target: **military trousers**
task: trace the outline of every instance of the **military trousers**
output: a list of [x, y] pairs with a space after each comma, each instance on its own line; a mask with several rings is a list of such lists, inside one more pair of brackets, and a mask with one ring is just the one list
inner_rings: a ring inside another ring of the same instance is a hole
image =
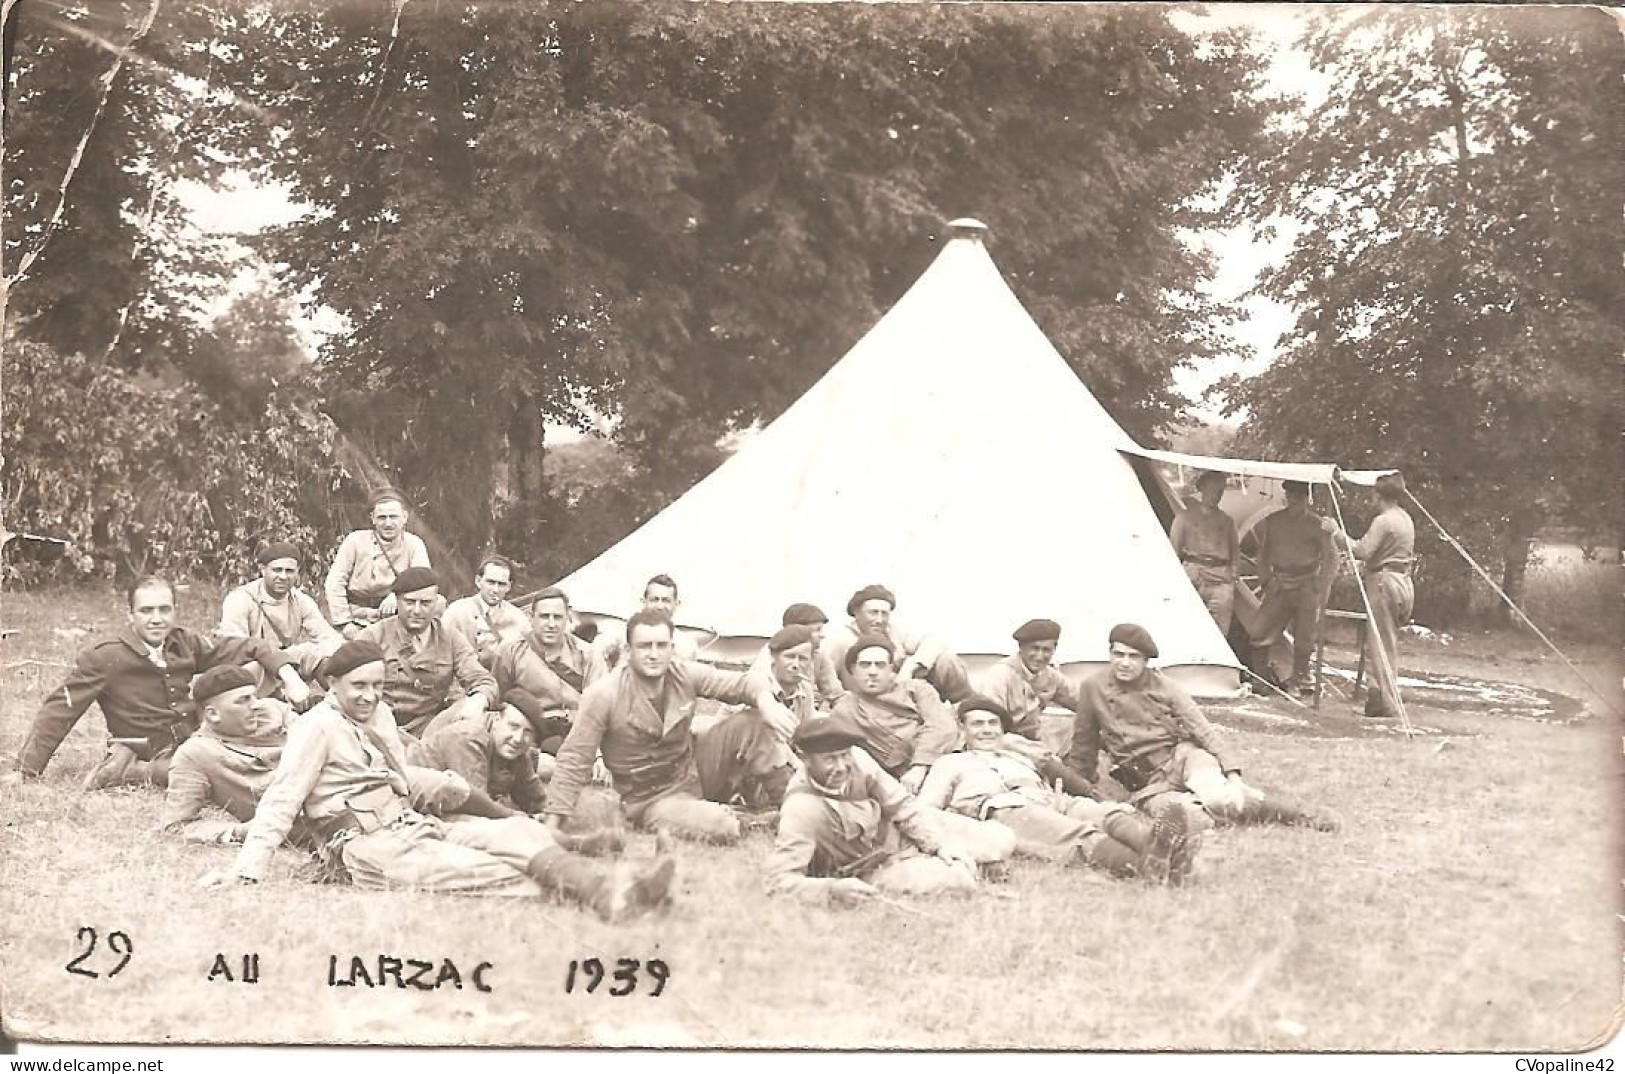
[[1230, 569], [1189, 562], [1184, 565], [1187, 576], [1200, 596], [1222, 635], [1228, 635], [1233, 615], [1235, 579]]
[[1020, 805], [994, 808], [988, 818], [1011, 829], [1018, 838], [1018, 850], [1022, 853], [1051, 860], [1067, 860], [1076, 849], [1105, 836], [1101, 825], [1111, 812], [1132, 812], [1132, 807], [1120, 802], [1104, 802], [1052, 792], [1052, 802], [1048, 805], [1036, 802]]
[[1366, 712], [1371, 715], [1394, 716], [1398, 714], [1399, 696], [1397, 660], [1399, 629], [1410, 620], [1414, 604], [1414, 586], [1410, 575], [1389, 571], [1367, 573], [1363, 578], [1370, 602], [1373, 619], [1370, 643], [1374, 648], [1380, 647], [1381, 653], [1373, 652], [1369, 664], [1372, 674], [1372, 685], [1366, 701]]
[[519, 897], [543, 897], [542, 888], [524, 870], [536, 855], [558, 846], [547, 826], [525, 815], [499, 819], [468, 817], [445, 820], [410, 813], [406, 818], [372, 832], [354, 836], [341, 849], [342, 860], [354, 886], [369, 889], [401, 889], [441, 893]]
[[1293, 677], [1301, 682], [1307, 680], [1310, 670], [1316, 635], [1319, 594], [1318, 585], [1314, 576], [1304, 580], [1287, 583], [1277, 582], [1267, 589], [1251, 637], [1254, 646], [1267, 649], [1284, 627], [1290, 625], [1293, 645]]

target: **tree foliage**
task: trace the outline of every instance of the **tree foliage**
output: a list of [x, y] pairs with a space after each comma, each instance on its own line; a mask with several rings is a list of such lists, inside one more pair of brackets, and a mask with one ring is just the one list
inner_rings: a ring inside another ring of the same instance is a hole
[[[1617, 28], [1602, 11], [1559, 9], [1385, 8], [1319, 15], [1306, 44], [1314, 64], [1332, 77], [1329, 93], [1298, 128], [1286, 130], [1273, 157], [1242, 176], [1243, 202], [1260, 222], [1284, 214], [1302, 229], [1291, 256], [1263, 285], [1264, 293], [1296, 305], [1300, 315], [1280, 358], [1259, 376], [1229, 385], [1231, 408], [1248, 410], [1243, 442], [1253, 451], [1403, 467], [1415, 492], [1482, 557], [1503, 564], [1503, 581], [1515, 591], [1521, 582], [1529, 541], [1541, 523], [1563, 521], [1599, 529], [1619, 526], [1625, 300], [1619, 191], [1625, 189], [1618, 90], [1625, 68]], [[1467, 569], [1433, 540], [1418, 614], [1444, 621], [1465, 606]]]

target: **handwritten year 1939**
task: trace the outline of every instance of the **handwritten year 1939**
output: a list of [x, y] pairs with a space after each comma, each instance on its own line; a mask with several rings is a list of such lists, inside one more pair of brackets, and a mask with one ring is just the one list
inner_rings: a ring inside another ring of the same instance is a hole
[[565, 984], [566, 993], [584, 992], [593, 995], [604, 983], [607, 975], [612, 982], [606, 990], [608, 996], [625, 997], [635, 993], [646, 978], [640, 976], [640, 969], [653, 984], [646, 993], [652, 998], [662, 994], [670, 977], [670, 968], [664, 961], [656, 958], [643, 961], [631, 958], [619, 958], [614, 961], [615, 969], [611, 974], [602, 959], [591, 957], [581, 960], [573, 960], [569, 963]]

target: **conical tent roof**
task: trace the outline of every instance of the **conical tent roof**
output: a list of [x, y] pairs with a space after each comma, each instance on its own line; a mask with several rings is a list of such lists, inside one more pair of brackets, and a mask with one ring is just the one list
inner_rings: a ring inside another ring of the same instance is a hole
[[[1130, 620], [1146, 625], [1158, 642], [1162, 665], [1234, 669], [1236, 661], [1183, 571], [1130, 463], [1118, 452], [1134, 444], [1066, 364], [1012, 293], [977, 235], [963, 234], [951, 240], [913, 287], [818, 383], [709, 476], [643, 526], [560, 583], [580, 611], [625, 617], [635, 606], [646, 578], [670, 573], [680, 585], [679, 623], [732, 639], [761, 639], [778, 628], [784, 607], [799, 600], [817, 604], [839, 624], [852, 591], [878, 581], [898, 594], [897, 619], [945, 638], [962, 655], [1012, 653], [1011, 631], [1031, 617], [1053, 618], [1064, 626], [1056, 661], [1102, 663], [1111, 625]], [[1235, 687], [1234, 672], [1195, 677]]]

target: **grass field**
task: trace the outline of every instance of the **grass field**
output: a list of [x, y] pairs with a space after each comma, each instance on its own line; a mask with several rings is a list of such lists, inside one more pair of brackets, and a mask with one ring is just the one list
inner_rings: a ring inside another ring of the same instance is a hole
[[[1321, 737], [1234, 731], [1249, 777], [1339, 812], [1346, 829], [1336, 836], [1276, 828], [1211, 834], [1192, 887], [1155, 890], [1031, 862], [1017, 862], [1006, 899], [991, 896], [839, 911], [767, 899], [755, 871], [770, 842], [760, 833], [735, 850], [684, 848], [679, 902], [668, 915], [613, 929], [562, 905], [358, 893], [296, 879], [294, 854], [258, 889], [201, 889], [199, 876], [230, 865], [231, 850], [184, 846], [156, 835], [157, 791], [77, 792], [80, 777], [102, 748], [100, 715], [84, 718], [41, 780], [1, 791], [0, 808], [0, 1011], [11, 1036], [99, 1041], [251, 1041], [1144, 1049], [1577, 1050], [1606, 1031], [1621, 998], [1621, 725], [1607, 712], [1560, 724], [1416, 707], [1412, 718], [1444, 732], [1413, 743], [1353, 718], [1345, 701], [1322, 714]], [[55, 685], [77, 642], [55, 627], [119, 628], [118, 598], [104, 592], [7, 596], [3, 622], [23, 632], [5, 643], [0, 755], [14, 756], [43, 690]], [[1501, 636], [1460, 639], [1448, 649], [1410, 644], [1401, 663], [1518, 681], [1584, 696], [1559, 664], [1525, 643]], [[491, 991], [328, 987], [328, 956], [452, 959], [464, 976], [484, 960]], [[661, 958], [672, 970], [662, 996], [565, 993], [571, 959]], [[1578, 647], [1584, 667], [1621, 707], [1618, 640]], [[261, 955], [257, 985], [206, 980], [217, 952], [235, 962], [250, 951]], [[85, 926], [103, 936], [82, 977], [66, 972]], [[105, 937], [113, 929], [130, 937], [134, 954], [116, 977]], [[183, 596], [183, 620], [206, 627], [213, 593]], [[638, 835], [628, 853], [650, 855], [653, 841]]]

